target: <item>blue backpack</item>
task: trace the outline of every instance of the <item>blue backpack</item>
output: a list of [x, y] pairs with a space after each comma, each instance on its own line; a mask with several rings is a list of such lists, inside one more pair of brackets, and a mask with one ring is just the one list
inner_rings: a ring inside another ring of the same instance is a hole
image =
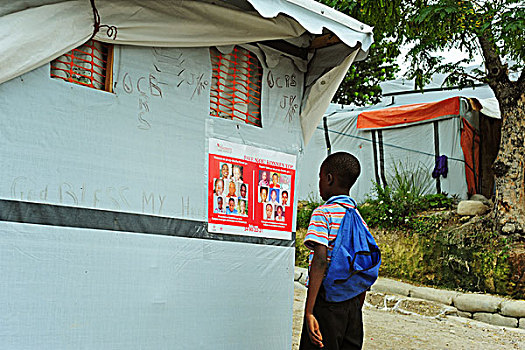
[[379, 268], [381, 263], [381, 255], [380, 250], [371, 234], [362, 221], [361, 217], [354, 208], [349, 208], [345, 207], [346, 213], [341, 223], [332, 251], [330, 264], [323, 282], [323, 286], [326, 293], [325, 297], [328, 302], [339, 302], [351, 299], [365, 291], [377, 280]]

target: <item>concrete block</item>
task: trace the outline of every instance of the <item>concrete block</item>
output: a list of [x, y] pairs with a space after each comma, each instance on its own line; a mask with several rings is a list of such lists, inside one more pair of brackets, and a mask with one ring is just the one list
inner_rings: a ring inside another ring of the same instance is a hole
[[520, 318], [519, 321], [519, 328], [524, 329], [525, 329], [525, 318]]
[[438, 302], [447, 305], [452, 305], [452, 300], [458, 293], [453, 291], [443, 290], [433, 288], [425, 287], [413, 287], [410, 291], [410, 296], [416, 298], [428, 300]]
[[474, 312], [484, 312], [493, 313], [497, 312], [499, 308], [501, 303], [504, 299], [496, 297], [490, 295], [476, 294], [460, 294], [453, 297], [453, 304], [457, 309], [461, 311]]
[[303, 284], [304, 285], [308, 276], [308, 271], [306, 268], [296, 267], [294, 269], [294, 281], [297, 281]]
[[378, 308], [384, 308], [385, 306], [385, 295], [381, 293], [369, 292], [367, 292], [365, 301], [369, 304]]
[[517, 317], [521, 318], [525, 318], [525, 300], [506, 300], [508, 301], [503, 301], [501, 304], [501, 314], [507, 316]]
[[509, 327], [515, 328], [518, 327], [518, 319], [511, 317], [506, 317], [499, 314], [487, 313], [479, 312], [481, 313], [474, 313], [473, 318], [474, 320], [498, 326]]
[[458, 309], [457, 314], [457, 316], [465, 318], [472, 318], [472, 313], [468, 312], [460, 311]]
[[409, 296], [410, 290], [414, 287], [409, 284], [390, 279], [384, 278], [380, 278], [371, 286], [371, 291], [376, 292], [388, 294], [397, 294], [405, 296]]
[[294, 284], [294, 290], [306, 291], [307, 289], [304, 285], [299, 282], [295, 281]]

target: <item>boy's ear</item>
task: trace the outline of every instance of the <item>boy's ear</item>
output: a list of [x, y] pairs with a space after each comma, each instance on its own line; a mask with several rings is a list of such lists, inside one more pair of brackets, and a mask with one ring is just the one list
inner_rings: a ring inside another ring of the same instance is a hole
[[327, 183], [331, 185], [334, 181], [334, 176], [330, 173], [328, 173], [327, 176]]

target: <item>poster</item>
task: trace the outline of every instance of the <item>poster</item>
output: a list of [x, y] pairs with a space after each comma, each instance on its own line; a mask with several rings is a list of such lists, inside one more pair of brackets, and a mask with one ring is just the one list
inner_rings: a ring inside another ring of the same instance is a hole
[[296, 156], [288, 154], [229, 142], [211, 138], [209, 142], [208, 201], [208, 232], [255, 236], [282, 239], [291, 239], [293, 216], [294, 191], [296, 164]]

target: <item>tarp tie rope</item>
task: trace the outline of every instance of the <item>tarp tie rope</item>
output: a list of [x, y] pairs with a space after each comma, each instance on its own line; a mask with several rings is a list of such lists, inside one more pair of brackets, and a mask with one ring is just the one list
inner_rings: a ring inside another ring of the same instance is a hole
[[210, 49], [210, 53], [212, 64], [212, 83], [210, 97], [210, 115], [216, 117], [228, 119], [238, 119], [252, 125], [262, 126], [260, 113], [261, 97], [261, 86], [262, 68], [257, 58], [249, 51], [236, 46], [230, 54], [223, 54], [215, 49]]
[[95, 4], [95, 0], [90, 0], [91, 5], [93, 12], [94, 21], [93, 28], [94, 26], [93, 33], [89, 40], [92, 40], [102, 27], [107, 28], [106, 31], [106, 35], [114, 40], [116, 39], [117, 35], [117, 27], [115, 26], [105, 25], [101, 25], [100, 22], [100, 16], [97, 9]]
[[[383, 145], [411, 152], [422, 154], [433, 157], [435, 157], [438, 155], [425, 152], [404, 147], [383, 142]], [[364, 137], [353, 135], [348, 134], [329, 129], [327, 130], [336, 134], [337, 134], [362, 140], [370, 142], [373, 142], [373, 140]], [[461, 162], [466, 163], [465, 160], [457, 158], [452, 157], [448, 157], [448, 159]], [[321, 130], [325, 130], [323, 128], [318, 126], [317, 129]]]

